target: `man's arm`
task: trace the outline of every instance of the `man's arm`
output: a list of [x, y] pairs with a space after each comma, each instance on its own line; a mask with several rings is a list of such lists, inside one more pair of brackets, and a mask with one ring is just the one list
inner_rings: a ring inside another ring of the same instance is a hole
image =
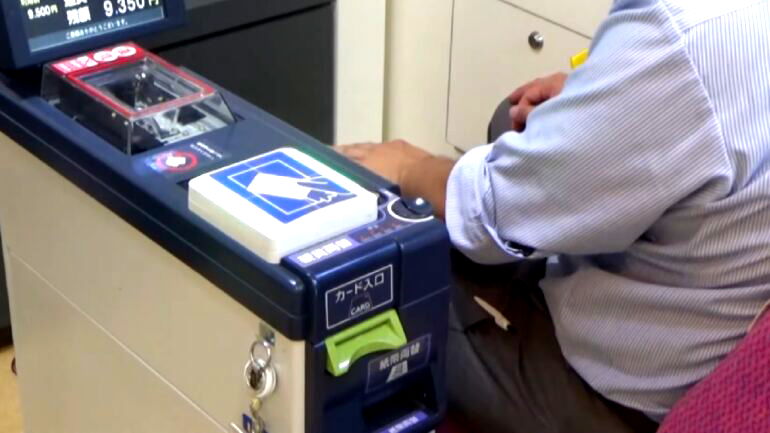
[[[408, 196], [425, 198], [432, 203], [438, 217], [445, 218], [446, 185], [451, 171], [455, 163], [452, 159], [430, 155], [403, 140], [395, 140], [381, 144], [363, 143], [336, 147], [339, 151], [355, 161], [400, 185], [403, 193]], [[562, 73], [558, 73], [536, 79], [517, 88], [507, 99], [511, 103], [508, 128], [520, 132], [524, 130], [528, 116], [536, 107], [558, 95], [563, 88], [567, 75]]]
[[[569, 77], [561, 95], [537, 107], [531, 114], [523, 133], [506, 133], [493, 144], [473, 149], [452, 167], [447, 184], [445, 216], [453, 244], [471, 258], [482, 263], [499, 263], [550, 254], [589, 255], [624, 251], [650, 228], [661, 216], [675, 205], [697, 199], [699, 190], [715, 185], [718, 194], [729, 182], [731, 170], [712, 105], [689, 56], [682, 37], [662, 3], [652, 1], [620, 2], [599, 30], [589, 60]], [[447, 166], [432, 175], [425, 162], [407, 164], [396, 170], [406, 178], [416, 172], [405, 192], [433, 190], [444, 183]]]
[[712, 105], [685, 47], [685, 41], [661, 1], [620, 1], [599, 30], [587, 62], [570, 75], [561, 94], [533, 110], [522, 133], [506, 133], [492, 145], [470, 151], [456, 165], [448, 182], [446, 220], [454, 245], [478, 262], [496, 263], [554, 254], [587, 255], [622, 252], [644, 235], [663, 214], [684, 203], [696, 204], [702, 190], [727, 194], [731, 170]]

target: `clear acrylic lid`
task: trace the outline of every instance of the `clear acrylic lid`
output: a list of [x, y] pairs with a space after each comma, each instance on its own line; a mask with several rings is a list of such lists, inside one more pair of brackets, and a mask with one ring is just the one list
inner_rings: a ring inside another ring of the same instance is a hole
[[210, 86], [186, 72], [145, 51], [133, 44], [125, 44], [120, 46], [49, 64], [46, 68], [43, 81], [43, 94], [46, 99], [128, 154], [133, 154], [170, 144], [227, 126], [236, 121], [221, 95]]

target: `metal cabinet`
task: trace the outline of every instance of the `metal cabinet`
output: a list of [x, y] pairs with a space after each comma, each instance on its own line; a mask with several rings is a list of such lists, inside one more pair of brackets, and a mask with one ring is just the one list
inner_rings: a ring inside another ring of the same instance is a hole
[[501, 0], [521, 10], [562, 26], [589, 37], [593, 35], [597, 25], [609, 12], [612, 0], [591, 0], [587, 1], [563, 0]]
[[569, 56], [589, 46], [591, 39], [546, 20], [539, 18], [499, 0], [455, 0], [447, 129], [447, 142], [462, 150], [467, 150], [476, 145], [485, 144], [487, 124], [499, 101], [518, 85], [537, 77], [569, 69]]
[[568, 71], [570, 57], [590, 45], [590, 39], [601, 21], [610, 12], [611, 0], [389, 0], [388, 62], [386, 84], [385, 138], [404, 138], [432, 152], [453, 156], [485, 141], [487, 123], [500, 100], [520, 85], [535, 78], [561, 70]]

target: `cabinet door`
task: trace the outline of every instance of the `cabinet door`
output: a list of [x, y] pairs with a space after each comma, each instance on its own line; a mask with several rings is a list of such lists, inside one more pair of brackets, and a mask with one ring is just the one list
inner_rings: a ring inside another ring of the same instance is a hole
[[[448, 107], [447, 141], [463, 151], [486, 142], [487, 125], [497, 105], [517, 87], [532, 79], [560, 71], [568, 71], [570, 57], [580, 51], [589, 47], [590, 39], [543, 20], [499, 0], [455, 0], [453, 39], [451, 53], [451, 71]], [[539, 49], [532, 49], [529, 38], [534, 31], [543, 36], [543, 46]]]
[[592, 36], [600, 23], [608, 14], [613, 0], [501, 0], [551, 21], [562, 25], [586, 36]]

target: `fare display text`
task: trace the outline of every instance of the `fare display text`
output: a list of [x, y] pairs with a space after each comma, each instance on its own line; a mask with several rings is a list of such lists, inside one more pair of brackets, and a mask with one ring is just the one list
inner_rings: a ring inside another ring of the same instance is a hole
[[14, 0], [19, 2], [23, 13], [24, 25], [31, 52], [53, 47], [75, 41], [108, 33], [164, 18], [163, 0]]

